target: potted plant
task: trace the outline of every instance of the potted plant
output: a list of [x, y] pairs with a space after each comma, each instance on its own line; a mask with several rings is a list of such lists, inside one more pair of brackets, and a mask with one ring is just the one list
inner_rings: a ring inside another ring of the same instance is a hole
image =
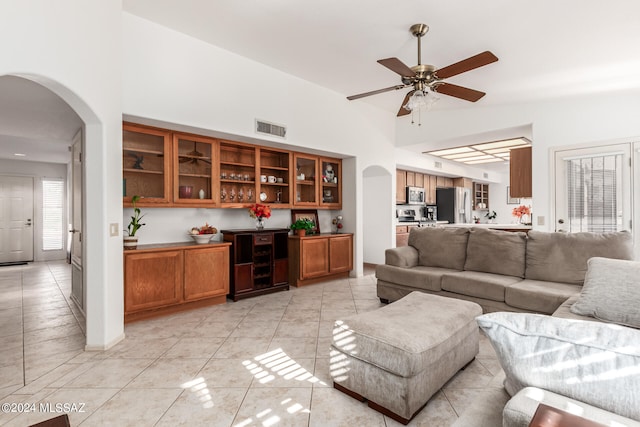
[[298, 218], [290, 227], [300, 238], [306, 235], [307, 231], [312, 231], [315, 227], [315, 223], [311, 220], [307, 218]]
[[135, 194], [132, 198], [132, 205], [135, 213], [131, 216], [131, 220], [127, 227], [127, 236], [123, 237], [124, 242], [123, 244], [125, 250], [136, 249], [137, 245], [138, 238], [135, 233], [143, 226], [147, 224], [139, 222], [145, 216], [141, 214], [140, 208], [136, 207], [136, 202], [138, 202], [141, 197]]

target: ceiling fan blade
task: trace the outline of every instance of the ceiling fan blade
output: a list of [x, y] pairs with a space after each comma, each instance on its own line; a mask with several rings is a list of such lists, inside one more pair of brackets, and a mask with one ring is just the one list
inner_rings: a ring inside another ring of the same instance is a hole
[[438, 79], [445, 79], [492, 63], [498, 61], [498, 59], [494, 54], [489, 51], [486, 51], [443, 68], [439, 69], [435, 73]]
[[377, 62], [398, 74], [403, 77], [413, 77], [417, 75], [413, 70], [398, 59], [398, 58], [393, 57], [379, 60]]
[[406, 94], [403, 100], [400, 108], [398, 112], [397, 117], [399, 117], [410, 114], [412, 112], [403, 107], [406, 105], [409, 100], [410, 96], [416, 91], [414, 89]]
[[471, 102], [475, 102], [482, 98], [486, 93], [479, 91], [456, 85], [442, 82], [434, 86], [434, 90], [438, 93], [462, 99]]
[[396, 85], [394, 86], [388, 87], [386, 88], [368, 92], [350, 96], [347, 97], [348, 100], [353, 100], [365, 97], [382, 93], [394, 90], [397, 90], [402, 89], [406, 87], [405, 85]]

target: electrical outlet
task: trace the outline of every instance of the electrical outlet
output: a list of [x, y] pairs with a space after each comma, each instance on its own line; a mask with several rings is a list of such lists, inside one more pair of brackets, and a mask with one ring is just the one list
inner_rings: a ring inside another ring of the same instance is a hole
[[545, 217], [543, 216], [537, 216], [537, 225], [542, 226], [546, 225], [545, 224]]
[[113, 237], [117, 237], [119, 234], [119, 224], [117, 223], [111, 223], [110, 226], [110, 236]]

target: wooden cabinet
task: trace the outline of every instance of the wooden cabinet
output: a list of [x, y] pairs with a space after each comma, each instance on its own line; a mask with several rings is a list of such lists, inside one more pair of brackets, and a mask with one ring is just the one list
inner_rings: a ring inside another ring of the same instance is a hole
[[272, 149], [259, 148], [259, 179], [257, 179], [259, 186], [259, 190], [258, 194], [263, 196], [261, 202], [268, 203], [273, 208], [291, 208], [291, 190], [290, 183], [292, 178], [290, 172], [291, 156], [291, 152]]
[[219, 145], [219, 150], [220, 188], [219, 195], [221, 207], [247, 207], [260, 199], [256, 192], [256, 147], [244, 144], [225, 141], [221, 141]]
[[449, 177], [440, 176], [436, 176], [436, 187], [439, 188], [450, 188], [454, 187], [453, 179]]
[[244, 229], [242, 230], [223, 230], [224, 241], [232, 243], [232, 252], [230, 269], [231, 281], [229, 296], [235, 301], [245, 298], [289, 289], [288, 276], [288, 249], [287, 240], [289, 229], [272, 229], [258, 230]]
[[473, 198], [472, 202], [473, 204], [472, 209], [477, 210], [489, 210], [489, 184], [477, 183], [473, 182]]
[[408, 244], [409, 236], [411, 229], [416, 228], [416, 225], [403, 226], [396, 226], [396, 247], [407, 246]]
[[125, 322], [129, 321], [206, 305], [224, 303], [229, 289], [229, 243], [216, 243], [204, 245], [183, 242], [181, 243], [150, 245], [139, 245], [137, 250], [124, 251], [124, 302]]
[[528, 198], [532, 197], [532, 151], [531, 147], [510, 149], [510, 197], [519, 198]]
[[170, 131], [125, 123], [123, 123], [123, 156], [122, 160], [123, 166], [123, 203], [130, 207], [132, 196], [138, 195], [142, 198], [136, 205], [141, 206], [167, 205], [171, 200], [171, 167], [172, 143]]
[[173, 200], [175, 204], [189, 206], [214, 205], [218, 202], [217, 197], [214, 201], [214, 183], [218, 182], [217, 178], [218, 172], [218, 163], [216, 153], [217, 141], [211, 138], [175, 133], [173, 137]]
[[436, 201], [436, 183], [437, 177], [432, 175], [428, 175], [424, 174], [423, 177], [424, 184], [423, 187], [425, 191], [425, 203], [428, 205], [435, 205]]
[[318, 157], [294, 152], [295, 178], [296, 185], [295, 192], [294, 206], [309, 207], [316, 207], [319, 203], [318, 195], [319, 191], [317, 180], [319, 166], [318, 165], [319, 161]]
[[473, 188], [473, 182], [471, 179], [462, 177], [457, 177], [459, 178], [453, 178], [452, 180], [454, 188], [455, 187], [459, 187], [471, 189]]
[[407, 172], [402, 170], [396, 170], [396, 203], [401, 204], [406, 203], [406, 196], [407, 176]]
[[342, 160], [230, 141], [128, 123], [123, 123], [123, 206], [131, 207], [132, 196], [138, 195], [142, 198], [136, 205], [142, 207], [206, 207], [245, 208], [255, 203], [267, 203], [273, 208], [303, 207], [338, 210], [342, 208]]
[[290, 283], [296, 286], [300, 286], [339, 277], [347, 277], [349, 272], [353, 269], [353, 234], [320, 234], [309, 236], [289, 236], [289, 250], [290, 256], [289, 279]]
[[416, 173], [411, 171], [406, 171], [406, 186], [416, 186]]
[[342, 175], [341, 160], [337, 159], [325, 158], [320, 158], [320, 166], [321, 170], [320, 179], [321, 184], [320, 187], [320, 207], [331, 209], [340, 209], [342, 205], [342, 193], [341, 189]]

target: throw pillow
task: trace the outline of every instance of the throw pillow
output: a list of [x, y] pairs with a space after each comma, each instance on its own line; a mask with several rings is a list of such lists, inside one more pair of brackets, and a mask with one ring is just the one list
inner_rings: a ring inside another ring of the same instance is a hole
[[640, 331], [615, 324], [558, 318], [538, 314], [496, 312], [477, 317], [478, 324], [485, 331], [497, 353], [506, 375], [510, 393], [514, 393], [527, 386], [542, 388], [636, 420], [640, 420]]
[[469, 229], [454, 227], [449, 228], [429, 227], [415, 228], [410, 231], [408, 244], [416, 248], [419, 254], [418, 259], [418, 263], [422, 266], [446, 268], [458, 270], [463, 270], [466, 258], [468, 235], [469, 237]]
[[640, 329], [640, 262], [595, 257], [588, 260], [588, 267], [583, 288], [577, 301], [571, 306], [570, 311], [576, 314], [594, 317], [606, 321], [618, 323]]
[[526, 234], [521, 232], [514, 232], [490, 230], [481, 228], [472, 228], [469, 236], [467, 248], [467, 256], [464, 268], [466, 270], [491, 273], [505, 275], [509, 276], [524, 277], [525, 265]]
[[631, 233], [626, 231], [616, 232], [593, 233], [589, 232], [572, 233], [529, 231], [526, 249], [526, 265], [525, 278], [535, 280], [561, 282], [582, 285], [586, 272], [588, 259], [595, 257], [602, 257], [633, 260], [633, 243]]

